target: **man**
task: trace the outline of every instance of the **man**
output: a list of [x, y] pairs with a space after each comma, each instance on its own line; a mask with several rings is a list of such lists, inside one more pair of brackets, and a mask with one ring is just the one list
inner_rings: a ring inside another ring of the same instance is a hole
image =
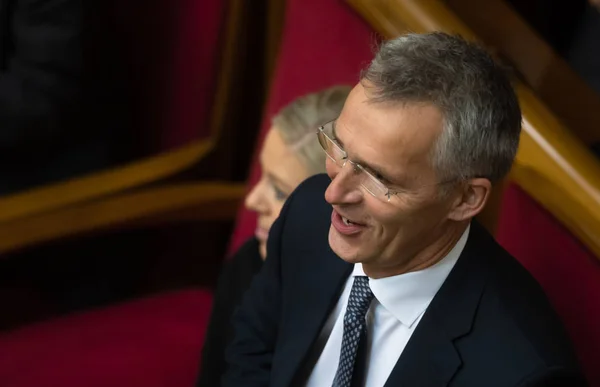
[[562, 327], [539, 286], [528, 273], [471, 218], [481, 212], [494, 185], [508, 173], [517, 151], [522, 115], [508, 77], [482, 49], [459, 38], [440, 33], [407, 35], [385, 43], [349, 96], [338, 119], [319, 128], [318, 138], [328, 157], [326, 174], [307, 180], [290, 196], [268, 238], [268, 259], [234, 318], [236, 338], [228, 350], [229, 369], [224, 378], [224, 386], [487, 386], [576, 386], [585, 385]]

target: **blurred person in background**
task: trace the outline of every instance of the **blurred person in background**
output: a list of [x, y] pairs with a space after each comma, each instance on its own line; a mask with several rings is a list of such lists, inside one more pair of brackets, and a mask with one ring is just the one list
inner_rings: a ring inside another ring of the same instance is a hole
[[246, 242], [225, 265], [219, 279], [212, 312], [202, 356], [198, 386], [218, 386], [226, 366], [224, 351], [232, 337], [230, 322], [233, 313], [254, 276], [260, 269], [266, 256], [266, 245], [269, 229], [277, 217], [288, 195], [304, 180], [313, 175], [325, 172], [325, 155], [322, 151], [315, 135], [317, 128], [324, 123], [330, 121], [338, 116], [351, 89], [349, 86], [336, 86], [301, 97], [284, 107], [272, 120], [272, 126], [266, 136], [260, 155], [262, 174], [261, 178], [246, 197], [245, 206], [250, 210], [258, 213], [258, 222], [255, 236]]

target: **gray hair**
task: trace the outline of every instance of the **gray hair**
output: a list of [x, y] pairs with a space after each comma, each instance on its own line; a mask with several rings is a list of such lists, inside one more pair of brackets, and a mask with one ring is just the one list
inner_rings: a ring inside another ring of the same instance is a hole
[[340, 115], [346, 99], [351, 90], [351, 86], [339, 85], [300, 97], [283, 108], [273, 117], [272, 122], [274, 128], [279, 131], [285, 143], [294, 151], [310, 173], [315, 174], [325, 172], [325, 154], [318, 142], [316, 134], [318, 126], [335, 119]]
[[506, 71], [479, 45], [465, 41], [460, 37], [437, 32], [425, 34], [408, 34], [383, 43], [369, 66], [361, 75], [361, 83], [372, 91], [373, 102], [430, 103], [440, 108], [444, 118], [444, 128], [432, 150], [431, 161], [440, 181], [484, 177], [494, 183], [506, 176], [510, 170], [518, 148], [522, 117], [517, 98]]

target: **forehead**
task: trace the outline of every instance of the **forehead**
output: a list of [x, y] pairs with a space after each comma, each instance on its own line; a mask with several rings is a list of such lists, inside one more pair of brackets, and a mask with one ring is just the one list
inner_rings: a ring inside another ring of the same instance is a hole
[[367, 162], [373, 162], [401, 172], [408, 172], [405, 168], [412, 167], [424, 168], [429, 166], [429, 158], [430, 152], [443, 127], [443, 117], [440, 110], [432, 104], [418, 103], [376, 102], [369, 99], [369, 89], [359, 83], [352, 91], [348, 98], [336, 125], [336, 132], [351, 157], [356, 157]]

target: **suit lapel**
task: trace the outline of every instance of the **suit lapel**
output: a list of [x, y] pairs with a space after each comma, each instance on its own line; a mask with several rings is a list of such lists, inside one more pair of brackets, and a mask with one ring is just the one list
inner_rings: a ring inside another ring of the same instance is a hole
[[280, 385], [290, 386], [295, 381], [304, 381], [303, 369], [301, 368], [308, 356], [312, 347], [331, 311], [336, 304], [346, 281], [352, 270], [353, 265], [347, 263], [338, 257], [327, 246], [327, 253], [319, 257], [308, 258], [311, 252], [306, 252], [307, 258], [319, 263], [314, 265], [308, 265], [310, 273], [299, 273], [293, 280], [293, 286], [298, 290], [294, 292], [294, 296], [290, 301], [291, 307], [285, 317], [284, 328], [281, 337], [289, 338], [281, 349], [282, 367], [282, 374], [276, 379], [281, 381]]
[[472, 222], [469, 239], [457, 263], [432, 301], [408, 343], [385, 385], [391, 387], [401, 386], [420, 387], [447, 386], [461, 365], [461, 361], [454, 345], [454, 340], [465, 335], [470, 331], [477, 308], [483, 292], [487, 273], [484, 256], [490, 237], [476, 222]]

